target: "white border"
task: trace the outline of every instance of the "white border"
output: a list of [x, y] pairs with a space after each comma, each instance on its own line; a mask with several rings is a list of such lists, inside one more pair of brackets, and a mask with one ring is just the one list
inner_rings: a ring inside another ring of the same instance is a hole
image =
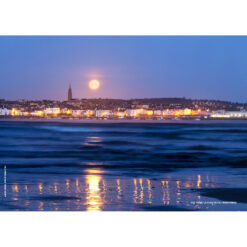
[[245, 225], [246, 214], [236, 213], [200, 213], [196, 212], [192, 213], [174, 213], [170, 212], [156, 213], [145, 212], [127, 213], [128, 212], [118, 213], [109, 212], [103, 213], [76, 213], [72, 212], [40, 213], [30, 212], [32, 213], [0, 213], [1, 221], [5, 223], [0, 225], [1, 239], [1, 245], [6, 247], [21, 246], [29, 247], [48, 246], [116, 246], [120, 247], [135, 246], [181, 246], [185, 247], [198, 246], [202, 247], [215, 246], [242, 246], [246, 242], [245, 237], [246, 230]]
[[246, 21], [246, 1], [240, 0], [231, 1], [227, 0], [209, 0], [205, 1], [195, 0], [134, 0], [126, 0], [122, 1], [112, 0], [72, 0], [68, 1], [60, 0], [45, 0], [41, 1], [27, 0], [16, 0], [0, 1], [0, 33], [6, 35], [80, 35], [167, 35], [242, 35], [247, 34]]
[[[142, 1], [127, 0], [123, 1], [111, 0], [72, 0], [68, 1], [58, 0], [45, 0], [41, 1], [27, 0], [12, 0], [4, 1], [0, 0], [0, 35], [7, 35], [243, 35], [247, 35], [246, 14], [246, 1], [210, 0], [205, 1], [193, 0], [176, 0], [168, 1], [162, 0]], [[53, 213], [49, 212], [43, 213], [9, 213], [0, 212], [1, 222], [0, 226], [1, 238], [1, 245], [6, 247], [11, 246], [90, 246], [194, 246], [242, 246], [245, 242], [245, 225], [247, 213], [230, 212], [222, 213], [176, 213], [172, 212], [154, 213], [145, 212], [127, 213], [101, 213], [97, 214], [87, 213]]]

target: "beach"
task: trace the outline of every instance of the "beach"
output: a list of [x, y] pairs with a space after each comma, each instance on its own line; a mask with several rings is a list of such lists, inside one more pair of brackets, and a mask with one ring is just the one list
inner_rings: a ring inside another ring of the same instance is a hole
[[0, 121], [0, 136], [1, 182], [0, 187], [1, 194], [0, 210], [5, 211], [133, 211], [225, 211], [247, 210], [245, 197], [247, 188], [246, 183], [247, 121], [180, 121], [158, 120], [154, 121], [142, 120], [59, 120], [24, 120]]

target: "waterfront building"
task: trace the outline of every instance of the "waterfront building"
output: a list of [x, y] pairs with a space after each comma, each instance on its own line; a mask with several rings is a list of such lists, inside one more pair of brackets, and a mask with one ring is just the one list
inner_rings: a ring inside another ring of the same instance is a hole
[[[31, 112], [31, 116], [42, 117], [44, 116], [44, 112], [42, 111], [37, 110], [37, 111]], [[25, 113], [21, 114], [22, 116], [25, 116]], [[24, 114], [24, 115], [23, 115]]]
[[54, 115], [55, 114], [56, 115], [61, 113], [61, 112], [60, 108], [56, 107], [52, 107], [54, 108], [47, 108], [43, 111], [45, 115]]
[[83, 117], [85, 112], [84, 110], [72, 110], [72, 116], [75, 117]]
[[162, 116], [162, 111], [160, 110], [154, 110], [153, 114], [155, 115], [153, 116]]
[[111, 111], [109, 110], [96, 110], [95, 114], [96, 116], [96, 117], [100, 118], [109, 117], [111, 115]]
[[118, 111], [114, 113], [115, 116], [119, 118], [124, 118], [126, 114], [126, 112], [124, 111]]
[[147, 111], [146, 109], [137, 109], [136, 112], [137, 115], [145, 115]]
[[6, 108], [0, 108], [0, 116], [4, 116], [11, 115], [11, 110], [10, 110]]
[[135, 109], [127, 109], [126, 112], [126, 117], [136, 117], [137, 115], [137, 110]]
[[86, 110], [85, 115], [86, 113], [86, 117], [93, 117], [95, 115], [95, 111], [91, 110]]
[[210, 117], [215, 118], [247, 118], [247, 111], [225, 111], [221, 110], [221, 111], [214, 112], [214, 113], [210, 115]]

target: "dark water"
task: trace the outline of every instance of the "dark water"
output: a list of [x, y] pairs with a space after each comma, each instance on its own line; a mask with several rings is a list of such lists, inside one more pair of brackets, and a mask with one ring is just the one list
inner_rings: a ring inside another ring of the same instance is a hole
[[88, 123], [36, 122], [0, 121], [0, 210], [85, 210], [89, 211], [116, 210], [247, 210], [246, 197], [247, 199], [247, 121], [208, 121], [153, 123]]

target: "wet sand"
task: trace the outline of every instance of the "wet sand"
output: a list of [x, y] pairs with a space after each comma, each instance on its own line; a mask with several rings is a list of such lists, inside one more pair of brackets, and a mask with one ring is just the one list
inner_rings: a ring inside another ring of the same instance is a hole
[[201, 195], [203, 196], [215, 198], [219, 200], [225, 201], [229, 201], [241, 203], [247, 203], [247, 188], [211, 188], [209, 189], [201, 189]]

